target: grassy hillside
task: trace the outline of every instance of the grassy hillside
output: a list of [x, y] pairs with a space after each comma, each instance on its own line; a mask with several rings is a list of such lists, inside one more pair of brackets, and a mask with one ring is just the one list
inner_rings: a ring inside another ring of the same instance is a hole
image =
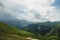
[[19, 30], [11, 26], [4, 23], [0, 22], [0, 40], [27, 40], [26, 37], [34, 37], [34, 34], [21, 30]]
[[[14, 27], [1, 22], [0, 23], [0, 40], [29, 40], [26, 38], [31, 38], [29, 39], [33, 38], [31, 39], [39, 38], [41, 40], [59, 40], [59, 37], [56, 35], [54, 36], [53, 34], [54, 34], [56, 33], [54, 31], [53, 33], [52, 35], [49, 35], [48, 34], [44, 36], [41, 36], [41, 34], [34, 34], [29, 32], [25, 32], [27, 31], [17, 29]], [[35, 28], [34, 26], [33, 28]], [[37, 33], [37, 32], [36, 31], [36, 33]], [[50, 33], [51, 33], [51, 32], [50, 31]]]

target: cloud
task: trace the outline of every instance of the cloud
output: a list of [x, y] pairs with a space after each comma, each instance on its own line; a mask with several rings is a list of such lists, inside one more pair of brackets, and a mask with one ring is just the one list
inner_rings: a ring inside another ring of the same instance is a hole
[[[0, 13], [3, 12], [7, 12], [2, 14], [6, 15], [4, 14], [8, 13], [6, 14], [11, 15], [11, 17], [21, 20], [20, 19], [26, 20], [31, 22], [35, 22], [48, 21], [54, 21], [58, 20], [56, 21], [60, 20], [59, 17], [60, 17], [59, 14], [58, 8], [57, 10], [55, 6], [50, 6], [56, 1], [54, 0], [1, 0], [0, 3], [1, 3], [0, 6], [2, 3], [4, 7], [1, 8], [0, 11], [1, 9]], [[3, 10], [3, 11], [2, 12], [2, 10]], [[4, 16], [3, 15], [3, 17], [4, 17]]]

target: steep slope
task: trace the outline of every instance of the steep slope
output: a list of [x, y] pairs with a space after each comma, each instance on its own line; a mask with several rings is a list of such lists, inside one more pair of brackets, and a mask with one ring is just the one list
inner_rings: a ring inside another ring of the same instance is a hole
[[0, 40], [27, 40], [26, 37], [34, 37], [35, 35], [31, 33], [21, 30], [19, 30], [14, 27], [1, 22], [0, 23]]
[[26, 27], [25, 26], [25, 30], [30, 31], [28, 32], [32, 32], [36, 34], [40, 34], [44, 36], [46, 33], [50, 32], [50, 30], [52, 30], [54, 28], [53, 23], [49, 22], [42, 22], [44, 23], [39, 23], [31, 24]]
[[42, 39], [40, 38], [42, 40], [46, 40], [44, 39], [49, 40], [60, 40], [60, 22], [51, 22], [47, 21], [49, 22], [37, 23], [31, 24], [26, 27], [25, 28], [26, 31], [31, 32], [38, 35], [40, 34], [42, 37]]
[[[26, 31], [31, 32], [36, 34], [40, 34], [40, 35], [44, 36], [48, 33], [54, 29], [55, 29], [57, 28], [59, 31], [60, 27], [60, 22], [52, 22], [48, 21], [48, 22], [37, 23], [31, 24], [26, 27], [25, 28]], [[55, 31], [56, 30], [54, 30], [54, 31]], [[54, 32], [54, 34], [55, 34], [55, 33]]]

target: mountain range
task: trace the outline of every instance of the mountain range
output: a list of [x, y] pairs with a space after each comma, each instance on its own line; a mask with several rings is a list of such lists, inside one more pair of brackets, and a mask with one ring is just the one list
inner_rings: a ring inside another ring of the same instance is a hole
[[[39, 34], [43, 36], [47, 35], [47, 33], [51, 32], [52, 33], [51, 31], [53, 31], [53, 32], [57, 30], [59, 30], [57, 32], [58, 35], [60, 33], [60, 22], [50, 22], [50, 21], [47, 21], [48, 22], [34, 23], [34, 24], [31, 24], [24, 28], [26, 31], [31, 32], [35, 34]], [[53, 31], [54, 30], [54, 31]]]
[[[51, 39], [58, 40], [59, 39], [60, 40], [59, 37], [60, 39], [60, 22], [52, 22], [48, 21], [48, 22], [37, 23], [33, 23], [28, 25], [24, 27], [22, 28], [24, 29], [18, 28], [17, 29], [15, 25], [13, 26], [10, 24], [8, 24], [4, 22], [0, 22], [0, 40], [30, 40], [25, 38], [33, 38], [31, 40], [35, 38], [35, 39], [44, 40], [53, 40]], [[18, 27], [20, 27], [19, 25]], [[13, 23], [13, 22], [12, 21], [12, 23]], [[17, 22], [17, 24], [18, 24], [18, 23]], [[21, 27], [22, 27], [22, 26], [21, 25]], [[55, 30], [52, 30], [53, 29]]]

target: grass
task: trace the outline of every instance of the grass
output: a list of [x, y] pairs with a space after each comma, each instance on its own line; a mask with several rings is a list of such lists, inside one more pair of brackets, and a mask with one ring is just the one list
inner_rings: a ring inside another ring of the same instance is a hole
[[27, 32], [23, 30], [19, 30], [14, 27], [11, 26], [4, 23], [0, 22], [0, 40], [27, 40], [26, 37], [35, 37], [35, 35], [33, 33]]
[[39, 38], [41, 40], [56, 40], [60, 39], [56, 36], [51, 36], [45, 37], [40, 35], [36, 35], [32, 33], [24, 31], [25, 30], [21, 30], [17, 29], [14, 27], [1, 22], [0, 23], [0, 40], [29, 40], [25, 38], [29, 37], [34, 38]]

